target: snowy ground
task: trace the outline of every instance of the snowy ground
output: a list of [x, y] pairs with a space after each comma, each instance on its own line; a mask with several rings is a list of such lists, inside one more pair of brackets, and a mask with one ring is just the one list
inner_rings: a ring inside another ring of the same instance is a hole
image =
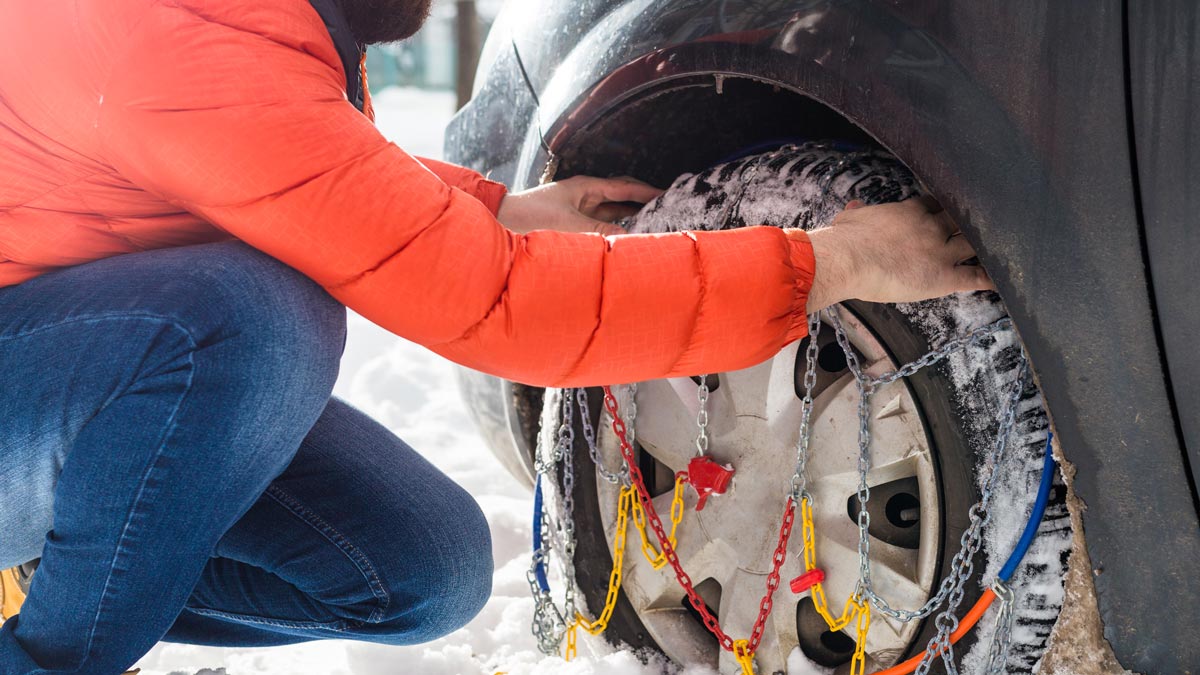
[[[352, 313], [341, 375], [334, 392], [377, 418], [475, 495], [489, 517], [494, 543], [495, 573], [493, 597], [480, 615], [465, 628], [431, 644], [412, 647], [390, 647], [343, 641], [325, 641], [267, 649], [221, 649], [161, 643], [137, 664], [145, 675], [219, 675], [222, 669], [229, 675], [393, 675], [400, 672], [427, 675], [492, 675], [500, 670], [513, 675], [565, 674], [570, 675], [630, 675], [660, 673], [660, 668], [643, 666], [629, 653], [614, 653], [581, 635], [580, 658], [569, 664], [557, 659], [545, 659], [537, 652], [528, 625], [533, 609], [525, 579], [530, 531], [531, 496], [502, 469], [475, 432], [460, 399], [450, 363], [416, 345], [399, 339]], [[393, 89], [374, 98], [379, 129], [411, 154], [440, 158], [443, 129], [453, 110], [453, 94]], [[600, 653], [586, 656], [594, 648]]]

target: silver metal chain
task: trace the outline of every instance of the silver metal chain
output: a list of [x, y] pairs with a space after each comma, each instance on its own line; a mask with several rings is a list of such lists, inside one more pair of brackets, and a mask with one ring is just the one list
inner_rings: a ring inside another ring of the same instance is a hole
[[[864, 373], [837, 313], [832, 309], [826, 311], [838, 341], [846, 355], [847, 365], [855, 379], [859, 395], [858, 415], [859, 421], [859, 489], [858, 493], [859, 507], [858, 521], [859, 533], [860, 592], [882, 613], [903, 622], [924, 618], [930, 615], [952, 595], [956, 587], [965, 580], [952, 575], [943, 579], [938, 592], [919, 609], [907, 610], [894, 608], [874, 590], [870, 566], [870, 515], [866, 507], [870, 497], [870, 488], [867, 477], [870, 467], [870, 396], [882, 386], [913, 374], [948, 357], [951, 353], [977, 344], [987, 337], [1011, 327], [1011, 319], [1005, 317], [949, 341], [898, 369], [874, 378]], [[997, 473], [996, 466], [1007, 445], [1007, 440], [1015, 423], [1015, 399], [1000, 429], [988, 463], [992, 470], [987, 478], [980, 502], [973, 506], [970, 513], [971, 522], [960, 543], [964, 549], [973, 544], [969, 555], [963, 549], [956, 555], [952, 567], [963, 557], [972, 558], [980, 544], [983, 526], [986, 522], [979, 509], [988, 507]], [[1018, 397], [1024, 385], [1026, 362], [1022, 359], [1013, 395]]]
[[699, 409], [697, 414], [696, 421], [698, 428], [698, 435], [695, 442], [698, 456], [703, 456], [707, 454], [709, 447], [708, 425], [709, 419], [707, 406], [710, 392], [707, 383], [707, 375], [701, 375], [697, 393], [697, 397], [699, 404]]
[[576, 547], [574, 509], [574, 484], [575, 480], [574, 461], [574, 409], [570, 390], [563, 390], [561, 395], [563, 407], [559, 441], [562, 448], [563, 475], [562, 480], [562, 494], [563, 512], [561, 526], [565, 541], [562, 563], [566, 588], [564, 616], [569, 621], [573, 621], [576, 613], [576, 582], [574, 570], [574, 556]]
[[[965, 593], [966, 582], [974, 571], [974, 558], [982, 544], [982, 532], [989, 519], [993, 492], [1015, 423], [1018, 406], [1026, 385], [1028, 365], [1023, 353], [1014, 383], [1007, 399], [994, 444], [987, 458], [980, 500], [969, 510], [970, 524], [960, 540], [961, 547], [951, 562], [951, 572], [942, 581], [936, 594], [917, 610], [896, 609], [873, 590], [870, 562], [870, 515], [866, 508], [870, 495], [868, 476], [870, 468], [870, 397], [881, 387], [913, 374], [946, 358], [955, 351], [976, 345], [984, 339], [1012, 326], [1011, 319], [1005, 317], [953, 339], [895, 370], [876, 377], [865, 374], [835, 308], [824, 311], [846, 358], [847, 366], [855, 380], [859, 396], [858, 518], [860, 574], [856, 590], [880, 612], [905, 623], [927, 617], [944, 604], [946, 608], [935, 620], [938, 632], [927, 647], [926, 657], [918, 668], [917, 675], [926, 675], [935, 654], [942, 654], [948, 673], [956, 673], [948, 637], [958, 627], [955, 612]], [[811, 416], [816, 378], [816, 361], [822, 321], [818, 313], [810, 316], [800, 434], [795, 471], [791, 480], [790, 498], [796, 503], [807, 496], [805, 472], [811, 433]], [[991, 663], [1000, 662], [1001, 669], [1008, 653], [1009, 635], [1001, 624], [992, 647]]]
[[[595, 431], [592, 424], [586, 389], [579, 388], [574, 390], [583, 428], [584, 437], [588, 448], [589, 455], [598, 473], [603, 479], [612, 484], [619, 484], [628, 479], [629, 474], [628, 467], [623, 461], [619, 470], [615, 472], [606, 469], [602, 460], [596, 438]], [[628, 425], [628, 437], [632, 445], [632, 425]], [[636, 385], [630, 385], [634, 387], [636, 393]]]
[[[625, 421], [626, 427], [627, 439], [631, 447], [636, 447], [636, 427], [635, 423], [638, 410], [636, 396], [637, 398], [638, 386], [636, 382], [628, 385], [629, 397], [627, 408], [627, 418]], [[628, 466], [624, 464], [623, 459], [623, 470], [627, 475], [628, 471]]]
[[[540, 548], [533, 553], [531, 564], [526, 576], [535, 604], [531, 629], [541, 652], [547, 655], [557, 654], [566, 628], [562, 615], [548, 592], [542, 591], [538, 583], [536, 570], [539, 564], [545, 565], [548, 561], [549, 542], [547, 534], [547, 528], [543, 525], [540, 541]], [[543, 524], [546, 516], [545, 510], [543, 510]]]
[[[535, 602], [534, 615], [531, 627], [540, 651], [548, 655], [558, 654], [569, 621], [573, 621], [576, 613], [576, 594], [574, 564], [574, 555], [576, 546], [573, 497], [575, 476], [574, 469], [574, 410], [571, 390], [562, 390], [560, 394], [561, 412], [561, 423], [555, 436], [552, 450], [543, 447], [546, 434], [539, 434], [535, 468], [542, 486], [553, 483], [549, 478], [561, 462], [562, 479], [559, 497], [562, 501], [562, 518], [556, 523], [551, 522], [549, 510], [543, 500], [541, 519], [541, 530], [538, 534], [539, 548], [534, 551], [526, 577]], [[563, 571], [565, 587], [563, 610], [559, 610], [550, 594], [542, 590], [537, 580], [537, 570], [540, 564], [545, 571], [551, 560], [550, 552], [555, 548], [555, 533], [560, 534], [560, 552], [558, 556]]]
[[808, 316], [808, 344], [806, 350], [806, 368], [803, 381], [804, 391], [799, 439], [797, 449], [797, 461], [790, 485], [790, 498], [795, 505], [799, 505], [804, 498], [808, 498], [806, 470], [810, 440], [811, 415], [813, 407], [813, 394], [816, 382], [816, 362], [819, 349], [818, 340], [822, 324], [819, 312]]
[[998, 579], [993, 584], [993, 589], [1000, 603], [996, 627], [989, 645], [987, 665], [984, 670], [984, 675], [1004, 675], [1007, 663], [1007, 658], [1010, 648], [1015, 606], [1015, 592], [1009, 585]]

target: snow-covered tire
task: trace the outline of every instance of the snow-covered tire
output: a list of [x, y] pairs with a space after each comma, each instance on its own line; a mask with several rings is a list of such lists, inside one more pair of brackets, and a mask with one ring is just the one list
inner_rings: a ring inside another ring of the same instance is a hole
[[[631, 232], [658, 232], [682, 229], [726, 229], [756, 224], [810, 228], [824, 226], [853, 198], [869, 204], [900, 200], [919, 194], [918, 182], [896, 158], [877, 150], [846, 151], [824, 144], [806, 144], [734, 160], [698, 173], [680, 176], [665, 194], [645, 208], [629, 225]], [[967, 521], [966, 508], [978, 498], [979, 462], [994, 439], [1005, 390], [1014, 379], [1020, 351], [1011, 332], [987, 340], [911, 377], [908, 384], [920, 408], [936, 462], [943, 506], [938, 579], [943, 575]], [[1070, 527], [1061, 480], [1057, 479], [1051, 502], [1034, 544], [1014, 579], [1018, 599], [1007, 673], [1035, 673], [1063, 600], [1062, 579], [1070, 546]], [[872, 330], [897, 363], [906, 362], [952, 338], [1007, 314], [995, 293], [973, 293], [904, 306], [848, 303], [847, 308]], [[1017, 432], [1013, 438], [976, 570], [983, 570], [983, 579], [992, 579], [1020, 535], [1040, 478], [1048, 422], [1040, 394], [1031, 384], [1020, 402]], [[593, 614], [603, 606], [611, 561], [611, 543], [602, 518], [602, 481], [594, 480], [585, 445], [577, 441], [575, 504], [578, 540], [575, 566], [580, 589]], [[669, 640], [655, 640], [623, 592], [605, 636], [616, 644], [662, 651], [679, 662], [696, 660], [672, 651]], [[990, 612], [976, 632], [986, 638], [964, 640], [963, 674], [980, 673], [994, 612]], [[902, 651], [884, 656], [884, 667], [921, 651], [934, 629], [928, 619], [916, 638]], [[969, 583], [962, 613], [982, 591], [979, 575]], [[594, 423], [600, 424], [598, 389], [589, 392]], [[777, 515], [770, 515], [762, 527], [777, 528]], [[799, 537], [794, 537], [789, 556], [799, 555]], [[655, 415], [655, 411], [640, 406], [639, 417]], [[747, 597], [739, 601], [755, 605], [759, 599]]]

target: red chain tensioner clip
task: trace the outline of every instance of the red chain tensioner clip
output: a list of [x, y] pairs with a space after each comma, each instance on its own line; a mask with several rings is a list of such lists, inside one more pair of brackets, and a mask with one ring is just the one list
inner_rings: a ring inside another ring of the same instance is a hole
[[695, 489], [698, 495], [696, 510], [699, 511], [703, 509], [707, 500], [710, 496], [724, 494], [732, 479], [735, 471], [732, 465], [727, 464], [723, 466], [717, 463], [707, 456], [699, 456], [691, 459], [684, 474], [687, 482]]
[[816, 584], [824, 581], [825, 575], [822, 569], [815, 568], [810, 571], [804, 573], [790, 581], [790, 588], [793, 593], [798, 594], [803, 593]]

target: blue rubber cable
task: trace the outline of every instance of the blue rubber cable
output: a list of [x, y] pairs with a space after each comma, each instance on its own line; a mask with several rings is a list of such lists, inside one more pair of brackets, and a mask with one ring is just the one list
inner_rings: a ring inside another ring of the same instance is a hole
[[1021, 537], [1013, 551], [998, 575], [1000, 581], [1007, 583], [1015, 572], [1028, 550], [1039, 528], [1047, 505], [1056, 467], [1051, 444], [1053, 433], [1048, 431], [1041, 480], [1033, 510]]
[[[533, 538], [532, 542], [534, 554], [536, 557], [542, 543], [541, 538], [542, 523], [543, 499], [541, 474], [538, 474], [536, 481], [534, 495], [533, 518]], [[550, 592], [543, 558], [538, 558], [535, 568], [535, 577], [542, 592]]]

